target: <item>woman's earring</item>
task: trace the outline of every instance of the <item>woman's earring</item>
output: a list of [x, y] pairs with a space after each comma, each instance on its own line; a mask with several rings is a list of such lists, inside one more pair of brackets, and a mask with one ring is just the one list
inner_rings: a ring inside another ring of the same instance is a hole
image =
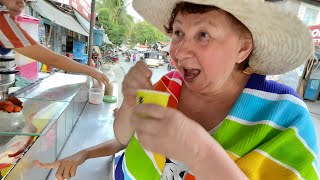
[[247, 67], [243, 72], [244, 74], [251, 75], [251, 74], [255, 73], [254, 69], [250, 67]]

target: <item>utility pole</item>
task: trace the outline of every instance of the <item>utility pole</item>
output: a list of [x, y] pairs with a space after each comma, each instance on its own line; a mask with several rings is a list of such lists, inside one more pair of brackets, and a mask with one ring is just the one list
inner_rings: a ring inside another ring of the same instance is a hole
[[95, 21], [95, 8], [96, 0], [91, 0], [91, 15], [90, 24], [89, 39], [89, 44], [88, 49], [89, 47], [88, 56], [88, 64], [90, 67], [91, 63], [92, 54], [93, 38], [94, 25]]

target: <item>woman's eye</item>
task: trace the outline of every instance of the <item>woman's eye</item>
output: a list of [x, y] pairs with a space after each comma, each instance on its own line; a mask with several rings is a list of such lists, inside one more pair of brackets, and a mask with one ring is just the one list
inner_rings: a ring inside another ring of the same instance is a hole
[[175, 32], [174, 30], [174, 35], [178, 37], [184, 36], [182, 35], [184, 34], [180, 31], [176, 30]]
[[200, 32], [199, 34], [199, 38], [203, 39], [207, 39], [211, 37], [210, 36], [208, 33], [204, 32]]

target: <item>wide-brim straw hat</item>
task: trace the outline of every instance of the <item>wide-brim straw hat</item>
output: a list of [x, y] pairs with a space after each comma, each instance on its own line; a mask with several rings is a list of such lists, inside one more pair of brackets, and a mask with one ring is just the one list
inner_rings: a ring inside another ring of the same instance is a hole
[[164, 25], [168, 25], [171, 14], [177, 3], [182, 2], [188, 2], [198, 4], [213, 6], [217, 7], [231, 14], [246, 26], [252, 34], [254, 44], [254, 48], [249, 60], [249, 66], [256, 73], [270, 75], [282, 74], [298, 67], [305, 63], [309, 59], [314, 57], [314, 46], [312, 36], [309, 29], [297, 16], [286, 11], [275, 3], [265, 2], [261, 0], [180, 0], [133, 0], [133, 8], [147, 21], [152, 24], [168, 36], [164, 28]]

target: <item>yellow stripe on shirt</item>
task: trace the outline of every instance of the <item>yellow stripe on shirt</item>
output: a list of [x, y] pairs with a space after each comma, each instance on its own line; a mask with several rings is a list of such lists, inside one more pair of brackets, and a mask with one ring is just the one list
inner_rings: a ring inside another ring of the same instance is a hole
[[293, 180], [297, 179], [301, 179], [301, 177], [299, 173], [293, 169], [284, 165], [281, 165], [281, 164], [270, 157], [267, 157], [265, 154], [255, 150], [246, 155], [240, 159], [236, 161], [237, 164], [242, 171], [246, 174], [249, 179], [258, 180], [271, 180], [282, 179], [280, 180], [287, 179]]

